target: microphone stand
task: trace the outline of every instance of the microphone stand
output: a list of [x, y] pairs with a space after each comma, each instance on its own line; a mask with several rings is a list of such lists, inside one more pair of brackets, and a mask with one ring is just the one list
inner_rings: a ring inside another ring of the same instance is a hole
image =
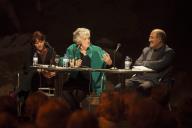
[[113, 65], [112, 69], [117, 69], [116, 66], [116, 51], [117, 53], [116, 49], [113, 53]]
[[49, 67], [52, 67], [52, 65], [55, 65], [55, 60], [54, 60], [56, 55], [56, 51], [55, 50], [49, 43], [50, 42], [46, 42], [45, 45], [50, 51], [51, 49], [51, 56], [50, 60]]
[[117, 45], [117, 48], [114, 50], [113, 55], [113, 65], [112, 69], [117, 69], [116, 64], [116, 54], [121, 45], [119, 42]]
[[76, 63], [76, 59], [78, 59], [76, 56], [77, 50], [80, 49], [81, 45], [82, 44], [77, 44], [79, 45], [75, 46], [75, 49], [73, 51], [73, 55], [74, 59], [73, 57], [74, 61], [73, 63], [75, 67]]
[[75, 46], [75, 49], [73, 50], [74, 54], [73, 52], [74, 56], [74, 59], [76, 59], [76, 53], [78, 49], [79, 49], [81, 45], [79, 45]]

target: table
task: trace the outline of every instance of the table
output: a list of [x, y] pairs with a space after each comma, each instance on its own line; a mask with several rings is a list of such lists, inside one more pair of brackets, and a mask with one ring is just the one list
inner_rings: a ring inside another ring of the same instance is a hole
[[124, 87], [125, 83], [125, 74], [133, 74], [149, 72], [154, 72], [154, 70], [141, 66], [133, 66], [133, 68], [131, 69], [103, 69], [91, 68], [77, 67], [79, 68], [64, 67], [60, 67], [52, 65], [43, 65], [39, 64], [35, 66], [31, 66], [31, 68], [34, 68], [38, 70], [44, 70], [53, 71], [58, 73], [61, 72], [61, 74], [59, 75], [57, 75], [57, 82], [55, 83], [56, 95], [57, 96], [61, 96], [63, 83], [63, 78], [64, 78], [62, 74], [63, 73], [68, 73], [76, 71], [91, 72], [98, 72], [109, 73], [120, 74], [121, 82], [122, 87]]

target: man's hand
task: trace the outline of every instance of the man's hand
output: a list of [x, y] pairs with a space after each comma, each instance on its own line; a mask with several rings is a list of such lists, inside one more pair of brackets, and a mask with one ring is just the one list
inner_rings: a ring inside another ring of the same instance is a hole
[[51, 71], [44, 70], [42, 73], [44, 77], [48, 78], [49, 79], [55, 76], [57, 74], [55, 72], [51, 72]]

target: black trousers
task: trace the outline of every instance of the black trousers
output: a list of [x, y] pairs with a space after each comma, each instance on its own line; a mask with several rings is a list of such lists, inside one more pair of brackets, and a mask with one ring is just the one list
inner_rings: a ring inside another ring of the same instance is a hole
[[68, 102], [72, 109], [73, 110], [79, 109], [80, 107], [80, 103], [83, 99], [84, 100], [91, 90], [90, 89], [90, 79], [88, 79], [81, 74], [78, 74], [76, 78], [71, 78], [71, 77], [64, 83], [63, 87], [63, 91], [62, 95], [64, 99]]

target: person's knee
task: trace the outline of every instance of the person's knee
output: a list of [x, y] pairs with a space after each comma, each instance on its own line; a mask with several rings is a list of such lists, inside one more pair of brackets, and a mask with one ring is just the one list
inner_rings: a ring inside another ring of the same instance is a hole
[[126, 87], [130, 87], [134, 86], [133, 80], [132, 82], [130, 79], [125, 79], [125, 85]]
[[152, 87], [153, 85], [154, 84], [150, 81], [146, 81], [142, 82], [139, 86], [143, 88], [145, 90], [146, 90]]
[[73, 92], [72, 92], [75, 99], [80, 102], [84, 99], [86, 98], [84, 97], [86, 97], [88, 93], [87, 92], [82, 90], [76, 89], [77, 90], [73, 90]]

